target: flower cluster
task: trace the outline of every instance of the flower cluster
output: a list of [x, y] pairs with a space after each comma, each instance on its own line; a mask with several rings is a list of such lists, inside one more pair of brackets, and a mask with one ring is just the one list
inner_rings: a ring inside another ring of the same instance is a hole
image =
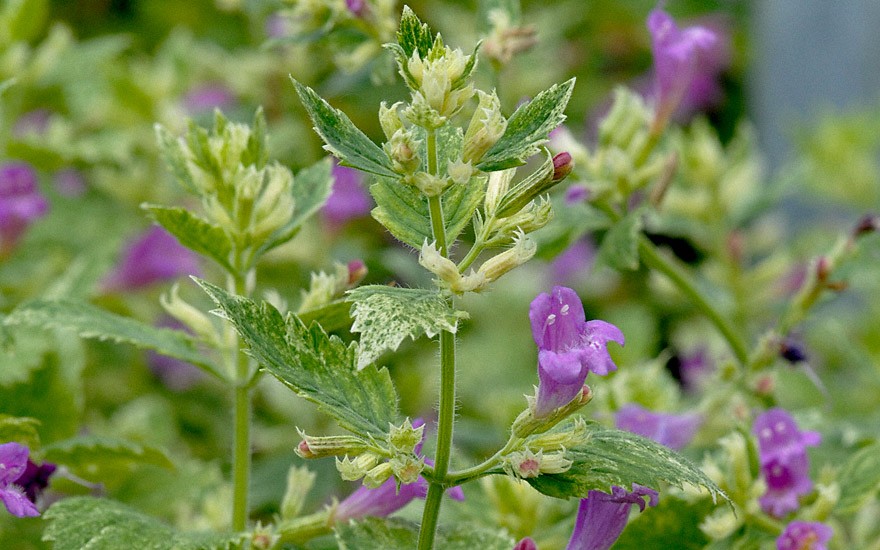
[[818, 522], [812, 522], [794, 521], [787, 525], [785, 529], [776, 542], [778, 550], [827, 550], [826, 544], [831, 538], [833, 531], [829, 526]]
[[822, 439], [819, 433], [810, 431], [800, 431], [791, 415], [781, 408], [773, 408], [761, 414], [754, 422], [753, 433], [758, 437], [761, 470], [767, 484], [767, 491], [760, 499], [761, 508], [767, 513], [777, 517], [781, 517], [799, 508], [798, 498], [810, 492], [813, 486], [809, 476], [809, 461], [805, 447], [818, 445]]

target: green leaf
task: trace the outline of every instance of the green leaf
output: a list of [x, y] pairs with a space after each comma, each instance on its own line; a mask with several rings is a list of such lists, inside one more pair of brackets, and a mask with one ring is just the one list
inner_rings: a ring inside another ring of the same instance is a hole
[[880, 491], [880, 443], [876, 442], [851, 455], [844, 465], [838, 477], [842, 493], [835, 509], [843, 514], [854, 513], [860, 509]]
[[258, 256], [292, 239], [298, 232], [304, 223], [324, 205], [331, 194], [333, 182], [332, 173], [332, 162], [330, 158], [326, 158], [302, 170], [296, 174], [292, 188], [292, 192], [294, 199], [294, 215], [287, 224], [275, 231], [268, 241], [258, 251]]
[[404, 5], [397, 35], [397, 41], [407, 58], [411, 57], [414, 52], [418, 51], [420, 56], [423, 60], [427, 58], [431, 50], [434, 43], [434, 38], [429, 27], [420, 21], [419, 19], [409, 6]]
[[317, 308], [297, 313], [297, 315], [303, 323], [307, 326], [315, 322], [319, 323], [323, 327], [325, 331], [331, 332], [343, 329], [349, 329], [352, 323], [352, 320], [349, 314], [351, 307], [351, 303], [343, 300], [336, 300]]
[[408, 335], [414, 340], [423, 334], [432, 337], [441, 331], [456, 332], [458, 316], [443, 296], [436, 291], [419, 289], [410, 289], [380, 285], [368, 285], [351, 290], [347, 294], [352, 304], [351, 315], [355, 319], [350, 331], [361, 333], [358, 368], [362, 368], [374, 361], [386, 350], [395, 351]]
[[[27, 381], [30, 377], [32, 371], [40, 368], [43, 364], [43, 354], [51, 348], [51, 338], [41, 331], [27, 330], [13, 326], [4, 326], [8, 343], [0, 349], [0, 387], [6, 387]], [[9, 324], [9, 317], [1, 318], [5, 324]]]
[[11, 312], [5, 319], [6, 324], [30, 325], [48, 328], [60, 328], [72, 330], [82, 338], [105, 340], [132, 344], [140, 348], [151, 349], [159, 353], [195, 364], [219, 378], [224, 378], [199, 350], [195, 340], [182, 331], [150, 326], [130, 318], [111, 313], [86, 302], [62, 299], [63, 300], [37, 300], [24, 303]]
[[[336, 538], [341, 550], [400, 550], [417, 547], [419, 528], [417, 524], [398, 518], [382, 518], [370, 517], [362, 520], [339, 524], [335, 527]], [[434, 547], [446, 550], [510, 550], [516, 542], [510, 536], [501, 531], [483, 526], [469, 523], [458, 523], [451, 527], [441, 525], [437, 531]]]
[[556, 84], [539, 94], [531, 101], [521, 106], [511, 115], [504, 133], [501, 137], [486, 153], [477, 168], [485, 172], [502, 170], [524, 164], [526, 159], [537, 152], [539, 146], [547, 142], [549, 133], [565, 120], [564, 111], [571, 96], [575, 81], [574, 77], [562, 84]]
[[0, 442], [9, 442], [14, 441], [25, 445], [32, 449], [39, 447], [39, 434], [37, 429], [40, 423], [37, 419], [26, 417], [20, 417], [3, 414], [0, 414]]
[[[395, 179], [379, 177], [369, 189], [377, 205], [370, 214], [399, 240], [417, 249], [421, 247], [425, 240], [434, 241], [431, 227], [427, 199], [414, 187], [406, 185]], [[441, 197], [446, 225], [447, 242], [452, 243], [467, 226], [475, 210], [482, 202], [485, 192], [485, 186], [483, 177], [474, 177], [465, 185], [453, 185]]]
[[383, 150], [372, 141], [341, 111], [332, 107], [311, 89], [292, 79], [298, 94], [314, 125], [314, 129], [326, 143], [325, 148], [339, 158], [342, 164], [367, 172], [387, 177], [398, 177], [392, 167], [390, 160]]
[[595, 422], [587, 421], [587, 432], [584, 442], [567, 449], [566, 458], [573, 461], [571, 468], [563, 473], [542, 475], [526, 480], [537, 490], [547, 495], [559, 498], [586, 497], [591, 489], [609, 493], [614, 485], [630, 490], [633, 482], [659, 491], [663, 482], [680, 487], [686, 484], [707, 489], [714, 499], [719, 496], [728, 499], [722, 490], [692, 462], [665, 446], [646, 438], [621, 430], [606, 428]]
[[[693, 504], [669, 495], [660, 498], [657, 506], [635, 516], [628, 524], [614, 545], [614, 550], [635, 550], [673, 548], [680, 550], [703, 550], [709, 541], [699, 526], [705, 516], [711, 512], [711, 506], [705, 498]], [[670, 540], [675, 542], [670, 546]]]
[[119, 438], [91, 435], [71, 437], [42, 448], [46, 460], [64, 465], [81, 475], [109, 468], [117, 468], [140, 464], [148, 464], [157, 466], [167, 469], [174, 469], [174, 465], [165, 453], [159, 449]]
[[159, 550], [207, 550], [232, 548], [240, 544], [245, 534], [230, 534], [187, 532], [180, 531], [156, 519], [118, 502], [90, 497], [71, 497], [57, 502], [45, 513], [44, 518], [48, 523], [42, 540], [53, 543], [54, 550], [79, 550], [86, 548], [97, 550], [116, 550], [125, 548]]
[[152, 218], [170, 233], [184, 246], [203, 256], [213, 259], [226, 270], [230, 272], [235, 271], [229, 261], [232, 248], [232, 241], [229, 235], [221, 226], [213, 224], [183, 208], [177, 207], [167, 207], [145, 203], [140, 207], [147, 211]]
[[617, 270], [636, 270], [639, 266], [638, 241], [642, 225], [642, 213], [640, 209], [630, 213], [611, 227], [607, 232], [602, 242], [597, 256], [599, 261]]
[[164, 127], [157, 123], [154, 127], [159, 146], [160, 152], [168, 167], [174, 175], [176, 180], [180, 184], [187, 190], [196, 194], [200, 194], [200, 190], [193, 180], [193, 176], [190, 172], [181, 142]]
[[314, 403], [337, 420], [344, 427], [359, 435], [385, 436], [389, 425], [398, 419], [398, 398], [387, 370], [373, 367], [361, 370], [357, 369], [357, 348], [355, 344], [347, 345], [336, 336], [328, 336], [316, 322], [307, 328], [294, 314], [288, 314], [286, 319], [273, 307], [266, 303], [258, 304], [244, 297], [231, 295], [222, 289], [204, 281], [196, 280], [218, 305], [223, 316], [231, 321], [249, 348], [249, 352], [264, 368], [302, 397]]

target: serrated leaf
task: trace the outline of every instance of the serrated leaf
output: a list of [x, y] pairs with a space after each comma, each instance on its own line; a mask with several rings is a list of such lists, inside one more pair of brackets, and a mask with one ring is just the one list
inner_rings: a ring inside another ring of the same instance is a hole
[[404, 6], [402, 12], [401, 18], [397, 35], [397, 41], [407, 58], [411, 57], [414, 51], [418, 51], [421, 59], [426, 59], [434, 43], [434, 38], [429, 27], [423, 23], [419, 19], [409, 6]]
[[[382, 518], [370, 517], [359, 521], [353, 521], [343, 524], [336, 524], [335, 533], [339, 548], [345, 550], [407, 550], [417, 547], [419, 528], [417, 524], [398, 518]], [[434, 547], [446, 550], [510, 550], [516, 542], [507, 534], [499, 530], [469, 523], [458, 523], [453, 526], [441, 525], [437, 530]]]
[[369, 285], [356, 288], [347, 293], [349, 299], [352, 303], [351, 314], [354, 320], [351, 331], [361, 333], [360, 344], [360, 351], [357, 364], [359, 369], [375, 361], [384, 351], [395, 351], [407, 336], [415, 340], [423, 334], [432, 337], [441, 331], [456, 332], [458, 317], [442, 295], [433, 290], [411, 289], [378, 285]]
[[183, 208], [177, 207], [167, 207], [145, 203], [140, 207], [147, 211], [152, 218], [169, 232], [184, 246], [201, 255], [212, 259], [228, 271], [235, 271], [229, 261], [232, 248], [232, 239], [221, 226], [213, 224]]
[[570, 447], [566, 453], [566, 458], [573, 461], [571, 468], [563, 473], [542, 475], [526, 480], [535, 488], [546, 495], [561, 498], [585, 498], [591, 489], [610, 493], [612, 485], [630, 489], [634, 483], [658, 490], [663, 482], [682, 487], [686, 484], [706, 488], [713, 498], [721, 497], [727, 499], [726, 495], [711, 479], [689, 460], [661, 444], [626, 431], [606, 428], [595, 422], [587, 422], [587, 434], [583, 443]]
[[341, 163], [363, 171], [386, 177], [396, 177], [389, 158], [384, 151], [359, 129], [353, 123], [343, 112], [331, 106], [311, 89], [292, 79], [298, 94], [314, 125], [314, 129], [325, 142], [328, 150], [340, 159]]
[[[15, 384], [26, 382], [30, 377], [32, 371], [40, 368], [43, 364], [43, 354], [50, 349], [51, 339], [47, 338], [41, 331], [25, 330], [12, 326], [4, 326], [8, 340], [7, 345], [0, 349], [0, 387], [8, 387]], [[9, 316], [1, 319], [5, 324], [10, 325]]]
[[[434, 240], [430, 222], [427, 200], [416, 188], [403, 184], [399, 180], [387, 178], [376, 178], [376, 182], [369, 189], [377, 205], [370, 214], [393, 234], [399, 240], [415, 248], [420, 248], [426, 239], [430, 242]], [[465, 185], [454, 185], [441, 196], [446, 226], [447, 242], [452, 243], [467, 226], [476, 208], [481, 204], [485, 191], [484, 178], [475, 176]]]
[[502, 170], [524, 164], [526, 159], [536, 153], [539, 146], [547, 142], [549, 133], [565, 120], [564, 111], [571, 96], [575, 81], [574, 77], [564, 83], [554, 85], [539, 94], [531, 101], [521, 106], [511, 115], [504, 133], [498, 141], [486, 152], [477, 168], [485, 172]]
[[40, 439], [38, 429], [40, 422], [36, 419], [28, 417], [20, 417], [3, 414], [0, 414], [0, 442], [17, 442], [25, 445], [32, 449], [38, 448]]
[[53, 443], [42, 448], [44, 459], [64, 465], [77, 473], [83, 473], [99, 471], [106, 468], [114, 468], [125, 467], [138, 464], [149, 464], [172, 470], [174, 465], [165, 453], [157, 448], [119, 438], [93, 435], [85, 435], [74, 437]]
[[224, 317], [231, 321], [249, 348], [248, 353], [258, 361], [261, 366], [302, 397], [317, 404], [320, 408], [335, 418], [344, 427], [359, 435], [384, 437], [390, 424], [398, 420], [398, 398], [387, 370], [373, 367], [361, 370], [357, 369], [357, 348], [355, 344], [347, 345], [336, 336], [329, 336], [317, 323], [307, 327], [292, 313], [285, 318], [268, 303], [258, 304], [247, 298], [231, 295], [222, 289], [204, 281], [196, 280], [217, 304]]
[[59, 328], [72, 330], [82, 338], [105, 340], [132, 344], [140, 348], [150, 349], [162, 354], [192, 363], [200, 367], [219, 378], [224, 378], [198, 349], [196, 341], [184, 332], [175, 330], [150, 326], [130, 318], [111, 313], [85, 302], [64, 300], [37, 300], [21, 304], [4, 319], [7, 324], [29, 325], [47, 328]]
[[298, 232], [304, 223], [324, 205], [331, 194], [333, 181], [332, 176], [332, 162], [330, 158], [326, 158], [306, 168], [295, 175], [292, 190], [294, 201], [294, 214], [287, 224], [275, 231], [269, 239], [258, 251], [258, 256], [292, 239]]
[[836, 506], [836, 510], [844, 514], [852, 513], [858, 510], [869, 500], [875, 497], [880, 489], [880, 443], [875, 442], [871, 445], [861, 449], [849, 457], [838, 476], [841, 492], [840, 499]]
[[97, 550], [139, 549], [162, 550], [207, 550], [232, 548], [240, 544], [245, 535], [212, 533], [186, 532], [180, 531], [156, 519], [118, 502], [90, 497], [72, 497], [56, 502], [43, 516], [48, 523], [43, 536], [43, 541], [52, 542], [54, 550], [79, 550], [86, 548]]
[[636, 270], [639, 266], [638, 242], [642, 225], [642, 214], [640, 210], [635, 210], [614, 224], [607, 232], [601, 244], [597, 257], [598, 261], [618, 270]]

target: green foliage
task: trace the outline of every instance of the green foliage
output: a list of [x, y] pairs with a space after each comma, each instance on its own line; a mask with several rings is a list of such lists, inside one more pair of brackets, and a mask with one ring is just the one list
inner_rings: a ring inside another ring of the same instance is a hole
[[619, 270], [636, 270], [639, 266], [638, 240], [641, 234], [643, 213], [640, 209], [630, 213], [611, 227], [606, 234], [601, 244], [597, 259], [610, 267]]
[[619, 486], [629, 490], [634, 483], [659, 490], [663, 482], [680, 487], [686, 484], [707, 489], [714, 499], [720, 496], [727, 499], [723, 491], [695, 465], [687, 459], [663, 445], [626, 431], [606, 428], [595, 422], [587, 422], [587, 433], [583, 443], [567, 448], [566, 458], [573, 461], [571, 468], [563, 473], [542, 475], [526, 480], [537, 490], [547, 495], [559, 498], [577, 497], [585, 498], [590, 490], [610, 492], [612, 486]]
[[196, 342], [184, 332], [147, 325], [133, 319], [111, 313], [85, 302], [64, 299], [51, 301], [43, 300], [35, 300], [21, 305], [5, 318], [6, 324], [17, 324], [51, 328], [70, 329], [83, 338], [106, 340], [130, 344], [193, 363], [219, 378], [223, 377], [198, 349]]
[[357, 348], [355, 344], [347, 345], [335, 336], [328, 336], [321, 326], [314, 323], [308, 328], [292, 313], [285, 318], [273, 307], [266, 303], [258, 304], [247, 298], [231, 295], [222, 289], [204, 281], [196, 280], [218, 305], [223, 316], [231, 321], [249, 348], [249, 352], [261, 366], [302, 397], [317, 404], [321, 409], [332, 416], [344, 427], [360, 435], [384, 436], [390, 424], [398, 420], [398, 398], [387, 370], [373, 367], [357, 369]]
[[396, 177], [389, 158], [382, 149], [369, 139], [362, 131], [358, 129], [345, 113], [331, 106], [310, 88], [293, 80], [296, 90], [314, 125], [315, 130], [325, 142], [328, 150], [340, 159], [342, 164], [367, 172], [386, 177]]
[[422, 59], [427, 58], [434, 43], [434, 38], [428, 26], [420, 21], [419, 19], [409, 6], [404, 5], [397, 34], [398, 44], [408, 59], [417, 50]]
[[288, 222], [273, 233], [265, 244], [258, 249], [257, 254], [260, 255], [292, 239], [299, 231], [305, 222], [325, 204], [331, 193], [333, 184], [332, 171], [332, 160], [326, 158], [302, 170], [296, 174], [292, 188], [292, 192], [294, 200], [294, 214]]
[[117, 550], [123, 548], [138, 548], [156, 550], [206, 550], [236, 548], [242, 541], [243, 535], [186, 532], [180, 531], [154, 518], [145, 515], [125, 505], [111, 500], [88, 497], [74, 497], [60, 500], [43, 515], [48, 523], [42, 540], [53, 543], [54, 550], [80, 550], [85, 547], [100, 550]]
[[665, 495], [660, 498], [657, 506], [640, 514], [630, 521], [619, 539], [615, 543], [614, 550], [642, 550], [646, 548], [656, 549], [697, 550], [705, 547], [708, 542], [706, 535], [699, 529], [699, 524], [710, 510], [706, 500], [695, 503], [690, 503], [674, 497]]
[[[402, 184], [399, 180], [388, 178], [376, 178], [376, 183], [371, 186], [370, 191], [378, 206], [372, 210], [372, 216], [392, 233], [397, 239], [417, 249], [421, 247], [425, 240], [433, 241], [427, 199], [414, 187]], [[452, 242], [465, 229], [477, 207], [481, 204], [485, 191], [480, 179], [474, 178], [466, 185], [454, 185], [441, 196], [446, 227], [447, 242]]]
[[[351, 550], [399, 550], [416, 548], [418, 539], [418, 525], [401, 519], [366, 518], [360, 521], [352, 521], [346, 524], [337, 525], [335, 530], [340, 549]], [[459, 523], [453, 527], [441, 525], [437, 533], [434, 546], [446, 550], [509, 550], [516, 542], [507, 534], [498, 530], [467, 523]]]
[[456, 332], [459, 315], [452, 309], [443, 295], [434, 290], [410, 289], [380, 285], [371, 285], [357, 288], [347, 292], [352, 304], [351, 314], [355, 321], [350, 330], [361, 333], [360, 346], [357, 364], [360, 369], [374, 361], [386, 350], [396, 350], [407, 336], [415, 340], [423, 334], [432, 337], [441, 331]]
[[[43, 354], [51, 348], [51, 336], [42, 331], [28, 330], [13, 326], [3, 326], [7, 344], [0, 348], [0, 387], [6, 387], [27, 381], [32, 371], [41, 367]], [[8, 318], [0, 318], [0, 321], [11, 324]]]
[[839, 475], [839, 480], [841, 487], [841, 495], [836, 508], [841, 513], [847, 514], [856, 512], [880, 491], [880, 443], [875, 442], [850, 456], [844, 465]]
[[573, 90], [575, 82], [573, 78], [562, 84], [556, 84], [539, 94], [531, 101], [522, 105], [511, 115], [504, 133], [483, 157], [477, 168], [486, 172], [501, 170], [524, 164], [527, 158], [537, 153], [539, 146], [546, 143], [549, 132], [555, 128], [565, 120], [564, 112]]
[[230, 236], [223, 228], [204, 219], [181, 207], [166, 207], [143, 203], [142, 208], [146, 210], [155, 221], [161, 225], [170, 233], [175, 236], [182, 245], [205, 257], [212, 259], [228, 271], [234, 271], [229, 261], [233, 245]]
[[39, 435], [37, 429], [39, 421], [33, 418], [23, 417], [17, 417], [4, 414], [0, 414], [0, 442], [18, 442], [27, 446], [32, 449], [36, 448], [39, 444]]
[[124, 468], [135, 464], [149, 464], [172, 470], [174, 465], [165, 453], [158, 449], [138, 443], [118, 438], [92, 435], [77, 436], [50, 444], [42, 449], [44, 459], [56, 463], [63, 464], [77, 474], [93, 478], [95, 473], [108, 469]]

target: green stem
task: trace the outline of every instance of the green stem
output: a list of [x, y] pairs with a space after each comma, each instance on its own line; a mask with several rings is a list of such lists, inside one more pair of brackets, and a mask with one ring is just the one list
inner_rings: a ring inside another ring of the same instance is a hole
[[[233, 432], [233, 501], [232, 530], [243, 531], [247, 528], [248, 512], [248, 494], [251, 463], [250, 446], [251, 409], [251, 372], [249, 359], [241, 352], [237, 333], [231, 327], [230, 342], [232, 370], [235, 374], [234, 385]], [[234, 293], [241, 295], [246, 293], [246, 275], [240, 274], [230, 277], [229, 285]]]
[[736, 330], [724, 316], [707, 300], [681, 268], [665, 258], [655, 249], [653, 244], [644, 235], [640, 235], [638, 245], [639, 253], [645, 265], [666, 275], [682, 293], [686, 295], [707, 317], [716, 327], [725, 339], [733, 352], [739, 364], [744, 367], [748, 362], [748, 348]]
[[486, 474], [500, 463], [503, 456], [519, 446], [523, 443], [524, 439], [511, 436], [505, 446], [488, 459], [481, 463], [472, 467], [450, 473], [447, 477], [447, 481], [450, 486], [456, 486], [479, 478]]
[[[451, 452], [454, 421], [455, 397], [455, 335], [447, 331], [442, 331], [439, 336], [440, 354], [440, 389], [437, 439], [433, 480], [430, 482], [419, 536], [418, 550], [430, 550], [433, 546], [442, 496], [447, 485], [446, 480]], [[441, 254], [447, 256], [447, 246], [442, 204], [439, 197], [429, 197], [429, 209], [433, 235]], [[427, 138], [428, 160], [428, 170], [433, 174], [437, 174], [437, 155], [436, 132], [430, 131]]]

